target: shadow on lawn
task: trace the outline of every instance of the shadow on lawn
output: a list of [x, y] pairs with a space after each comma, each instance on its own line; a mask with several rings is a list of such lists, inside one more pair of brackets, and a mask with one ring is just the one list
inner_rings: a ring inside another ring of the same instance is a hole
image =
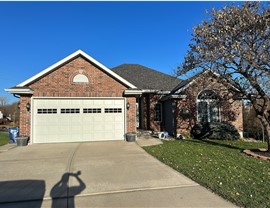
[[228, 144], [224, 144], [210, 140], [198, 140], [192, 139], [194, 140], [189, 140], [187, 141], [195, 143], [199, 143], [203, 144], [201, 143], [209, 144], [215, 146], [219, 146], [227, 148], [232, 149], [243, 151], [245, 149], [241, 148], [240, 148], [236, 146]]

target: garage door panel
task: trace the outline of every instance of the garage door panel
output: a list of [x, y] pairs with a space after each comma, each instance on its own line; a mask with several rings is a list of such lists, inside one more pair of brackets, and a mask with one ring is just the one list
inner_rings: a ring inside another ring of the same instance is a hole
[[109, 125], [105, 125], [104, 131], [105, 131], [108, 132], [106, 131], [111, 132], [109, 131], [114, 131], [114, 124], [107, 124]]
[[121, 123], [123, 119], [122, 117], [118, 116], [116, 117], [115, 118], [115, 122]]
[[115, 140], [124, 140], [124, 99], [92, 99], [79, 99], [75, 98], [67, 99], [47, 99], [33, 98], [33, 113], [32, 124], [33, 129], [32, 134], [34, 143], [42, 143], [65, 142], [88, 141]]

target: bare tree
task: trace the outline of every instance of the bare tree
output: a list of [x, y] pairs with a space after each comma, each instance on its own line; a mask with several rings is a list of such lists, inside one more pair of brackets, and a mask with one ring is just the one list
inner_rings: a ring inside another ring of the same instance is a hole
[[230, 83], [230, 93], [233, 97], [248, 99], [252, 104], [257, 116], [265, 130], [266, 134], [265, 136], [268, 143], [268, 151], [270, 151], [270, 101], [269, 97], [270, 93], [270, 7], [270, 3], [246, 2], [241, 6], [234, 5], [226, 6], [219, 10], [212, 9], [209, 15], [210, 18], [195, 27], [190, 45], [183, 64], [179, 66], [178, 75], [182, 75], [192, 71], [201, 71], [210, 69], [215, 72], [217, 72], [221, 75], [219, 81], [225, 83]]
[[4, 96], [0, 96], [0, 107], [3, 107], [7, 105], [8, 103], [8, 98]]

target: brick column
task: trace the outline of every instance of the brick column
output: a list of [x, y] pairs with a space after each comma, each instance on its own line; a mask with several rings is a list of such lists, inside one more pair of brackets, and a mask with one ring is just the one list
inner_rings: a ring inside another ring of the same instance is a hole
[[28, 112], [26, 108], [27, 103], [31, 104], [31, 96], [27, 95], [21, 95], [20, 98], [20, 118], [19, 123], [20, 135], [23, 136], [30, 136], [31, 120], [31, 111]]
[[134, 97], [128, 97], [126, 100], [126, 104], [128, 103], [130, 104], [130, 108], [128, 109], [126, 109], [126, 118], [127, 132], [136, 132], [136, 98]]

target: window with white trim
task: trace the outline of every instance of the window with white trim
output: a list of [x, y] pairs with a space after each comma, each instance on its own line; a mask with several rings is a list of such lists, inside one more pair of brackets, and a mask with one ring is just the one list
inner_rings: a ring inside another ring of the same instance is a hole
[[162, 122], [162, 104], [160, 103], [156, 103], [154, 109], [154, 121], [157, 122]]
[[72, 81], [75, 83], [89, 83], [89, 80], [87, 76], [83, 74], [76, 74], [78, 75], [74, 76]]
[[198, 122], [202, 123], [211, 122], [220, 122], [220, 114], [219, 99], [216, 93], [212, 90], [205, 90], [200, 93], [199, 94], [197, 98], [197, 118]]

